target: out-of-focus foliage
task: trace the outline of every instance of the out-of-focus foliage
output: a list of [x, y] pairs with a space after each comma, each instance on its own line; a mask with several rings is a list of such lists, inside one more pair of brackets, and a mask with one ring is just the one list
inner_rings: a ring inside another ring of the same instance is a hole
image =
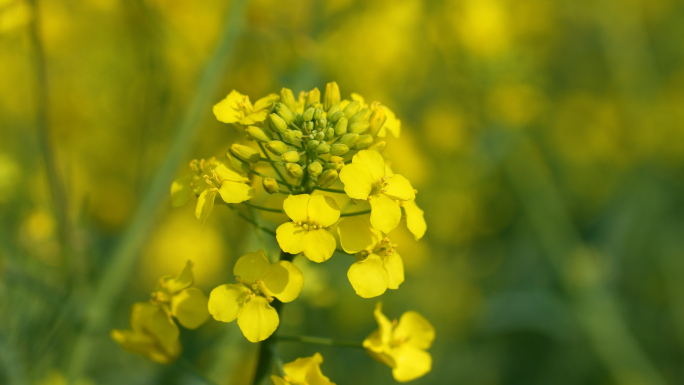
[[[407, 273], [401, 289], [383, 294], [383, 312], [394, 316], [415, 309], [434, 325], [433, 370], [415, 384], [671, 384], [684, 383], [684, 124], [684, 6], [675, 0], [463, 0], [297, 1], [249, 0], [236, 46], [215, 85], [219, 91], [205, 106], [187, 153], [221, 156], [240, 135], [214, 118], [210, 108], [233, 89], [249, 95], [264, 95], [283, 86], [302, 91], [335, 80], [348, 98], [350, 90], [388, 105], [402, 122], [401, 140], [391, 140], [384, 155], [418, 189], [417, 202], [425, 210], [428, 230], [421, 244], [402, 226], [389, 235], [400, 246]], [[218, 1], [138, 0], [36, 1], [18, 0], [0, 0], [0, 351], [0, 384], [200, 384], [199, 374], [221, 384], [248, 383], [257, 354], [230, 325], [210, 321], [196, 330], [181, 330], [183, 353], [177, 364], [165, 367], [125, 353], [109, 337], [109, 328], [127, 328], [130, 303], [146, 300], [158, 277], [179, 272], [189, 258], [195, 262], [195, 285], [205, 292], [231, 279], [236, 257], [261, 247], [258, 235], [227, 210], [218, 210], [201, 226], [194, 218], [191, 205], [172, 210], [168, 198], [159, 201], [152, 232], [141, 232], [134, 270], [108, 283], [101, 280], [153, 180], [170, 149], [177, 127], [197, 91], [196, 83], [235, 4]], [[300, 257], [295, 260], [307, 279], [299, 299], [287, 306], [280, 324], [285, 332], [362, 340], [377, 327], [373, 315], [375, 301], [359, 298], [346, 281], [347, 264], [334, 258], [320, 266]], [[337, 384], [392, 384], [387, 368], [372, 361], [364, 351], [286, 343], [282, 344], [285, 363], [320, 352], [325, 358], [324, 374]], [[91, 294], [104, 284], [125, 288], [104, 330], [83, 330]], [[94, 344], [83, 376], [68, 382], [75, 340], [86, 338]], [[52, 167], [47, 169], [40, 139], [40, 89], [48, 91], [46, 114]], [[41, 82], [32, 30], [35, 20], [45, 58], [46, 82]], [[49, 170], [56, 170], [65, 192], [61, 199], [50, 182]]]

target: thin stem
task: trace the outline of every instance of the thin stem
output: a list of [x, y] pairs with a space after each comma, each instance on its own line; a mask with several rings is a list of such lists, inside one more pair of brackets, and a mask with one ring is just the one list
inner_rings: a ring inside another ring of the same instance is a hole
[[[266, 178], [270, 176], [265, 175], [254, 170], [250, 169], [249, 173], [259, 176], [263, 178]], [[287, 185], [288, 183], [281, 180], [275, 179], [278, 183]]]
[[279, 342], [295, 342], [311, 344], [331, 346], [349, 347], [350, 348], [364, 349], [362, 343], [354, 341], [350, 341], [333, 339], [320, 337], [308, 336], [286, 335], [279, 335], [276, 337]]
[[346, 213], [341, 213], [340, 216], [341, 217], [353, 216], [369, 214], [372, 211], [369, 209], [367, 210], [360, 211], [356, 212]]
[[[265, 150], [263, 145], [259, 142], [257, 142], [258, 145], [261, 150], [266, 157], [265, 161], [267, 161], [271, 166], [283, 182], [285, 179], [284, 177], [278, 168], [276, 166], [270, 156]], [[292, 190], [292, 186], [288, 183], [284, 182], [282, 183], [284, 184], [290, 188], [290, 190]]]
[[230, 204], [225, 204], [226, 206], [237, 213], [241, 218], [255, 226], [257, 228], [265, 232], [274, 236], [276, 235], [275, 231], [263, 226], [251, 218], [246, 215]]
[[343, 190], [326, 188], [322, 188], [317, 186], [314, 186], [313, 189], [316, 190], [324, 191], [329, 192], [342, 194], [346, 194], [347, 193]]
[[282, 209], [272, 208], [265, 207], [251, 204], [247, 202], [242, 202], [242, 204], [248, 206], [248, 207], [263, 211], [265, 211], [277, 213], [284, 213], [284, 211]]
[[285, 373], [283, 367], [284, 364], [282, 359], [275, 344], [271, 344], [270, 346], [276, 367], [280, 376], [285, 376]]

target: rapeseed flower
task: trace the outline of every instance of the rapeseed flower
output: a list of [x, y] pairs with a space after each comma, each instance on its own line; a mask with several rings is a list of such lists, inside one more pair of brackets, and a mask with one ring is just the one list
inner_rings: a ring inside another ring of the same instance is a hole
[[271, 264], [262, 250], [244, 255], [239, 258], [234, 267], [233, 271], [239, 284], [226, 284], [216, 287], [209, 295], [208, 310], [215, 319], [222, 322], [231, 322], [236, 319], [241, 330], [246, 338], [252, 342], [259, 342], [269, 337], [277, 328], [279, 324], [279, 317], [277, 312], [270, 304], [274, 297], [285, 303], [293, 301], [299, 294], [303, 286], [304, 278], [300, 270], [290, 262], [282, 260]]
[[226, 123], [238, 123], [245, 126], [251, 125], [265, 121], [274, 103], [278, 101], [280, 97], [276, 94], [270, 94], [258, 100], [252, 105], [248, 96], [233, 90], [221, 101], [212, 107], [214, 114], [219, 121]]
[[431, 370], [432, 362], [431, 355], [426, 351], [433, 343], [435, 336], [434, 328], [427, 320], [415, 311], [404, 312], [398, 323], [395, 319], [392, 323], [382, 312], [382, 303], [377, 303], [374, 315], [379, 325], [379, 329], [373, 332], [363, 341], [363, 345], [374, 359], [391, 367], [394, 379], [399, 382], [407, 382], [423, 376]]
[[283, 370], [286, 374], [283, 378], [273, 375], [270, 377], [275, 385], [335, 385], [335, 383], [331, 382], [327, 377], [323, 375], [319, 365], [324, 361], [320, 353], [315, 353], [313, 357], [299, 358], [292, 362], [283, 365]]
[[195, 329], [205, 322], [209, 316], [207, 309], [207, 304], [208, 300], [205, 294], [198, 288], [190, 287], [194, 281], [192, 270], [193, 265], [192, 261], [188, 261], [184, 269], [178, 277], [173, 278], [170, 276], [162, 277], [159, 281], [152, 295], [152, 302], [159, 305], [164, 311], [177, 319], [181, 325], [188, 329]]

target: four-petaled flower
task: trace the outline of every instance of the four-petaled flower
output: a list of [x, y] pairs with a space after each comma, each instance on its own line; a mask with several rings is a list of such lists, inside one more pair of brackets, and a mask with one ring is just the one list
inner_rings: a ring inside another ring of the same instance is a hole
[[271, 264], [262, 250], [257, 252], [249, 253], [239, 258], [234, 267], [233, 271], [239, 284], [225, 284], [217, 287], [210, 293], [208, 305], [209, 311], [216, 320], [224, 322], [231, 322], [237, 318], [238, 324], [245, 337], [252, 342], [258, 342], [267, 338], [277, 329], [279, 322], [279, 317], [277, 312], [270, 304], [274, 297], [285, 303], [293, 301], [299, 294], [305, 281], [300, 269], [290, 262], [282, 260]]
[[299, 358], [292, 362], [283, 365], [283, 370], [285, 374], [284, 378], [273, 375], [270, 377], [275, 385], [336, 385], [325, 376], [321, 373], [320, 364], [324, 361], [320, 353], [315, 353], [313, 357]]
[[382, 305], [378, 303], [374, 312], [375, 318], [379, 325], [379, 329], [375, 331], [363, 341], [363, 345], [374, 359], [391, 367], [394, 379], [399, 382], [405, 382], [413, 380], [426, 374], [431, 370], [432, 359], [429, 353], [425, 351], [431, 346], [435, 336], [434, 328], [426, 319], [416, 312], [412, 311], [405, 312], [398, 322], [391, 322], [381, 311]]
[[194, 281], [192, 270], [194, 265], [192, 261], [187, 261], [186, 266], [178, 277], [165, 276], [159, 280], [152, 295], [151, 301], [179, 321], [181, 325], [188, 329], [194, 329], [200, 326], [208, 319], [209, 315], [207, 308], [207, 304], [208, 300], [205, 294], [198, 288], [190, 287]]
[[248, 96], [233, 90], [221, 101], [212, 107], [214, 114], [219, 121], [226, 123], [238, 123], [245, 126], [251, 125], [265, 121], [274, 103], [280, 99], [279, 95], [275, 94], [270, 94], [258, 100], [252, 105]]
[[385, 233], [391, 232], [399, 223], [401, 218], [401, 210], [397, 201], [410, 201], [415, 199], [415, 192], [409, 181], [404, 177], [398, 174], [392, 174], [390, 170], [387, 170], [382, 156], [376, 151], [370, 150], [362, 150], [353, 156], [352, 163], [343, 167], [340, 173], [340, 179], [345, 185], [344, 190], [349, 197], [362, 200], [368, 200], [371, 206], [371, 213], [370, 220], [373, 227]]
[[302, 194], [289, 196], [283, 203], [283, 208], [292, 221], [283, 224], [278, 227], [276, 233], [277, 240], [282, 250], [288, 253], [297, 254], [302, 252], [306, 257], [315, 262], [323, 262], [330, 258], [336, 249], [336, 241], [334, 237], [326, 228], [334, 224], [339, 219], [340, 213], [338, 206], [332, 198], [321, 195]]

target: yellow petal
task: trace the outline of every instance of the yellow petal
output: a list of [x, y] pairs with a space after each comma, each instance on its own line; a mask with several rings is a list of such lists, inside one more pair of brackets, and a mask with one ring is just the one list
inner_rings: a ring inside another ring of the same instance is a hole
[[305, 250], [308, 241], [307, 234], [308, 232], [301, 227], [292, 222], [288, 222], [279, 226], [276, 231], [276, 238], [281, 249], [286, 252], [292, 254], [297, 254]]
[[394, 252], [394, 253], [386, 257], [385, 256], [384, 264], [386, 271], [387, 269], [389, 279], [388, 284], [388, 289], [398, 289], [399, 285], [404, 282], [404, 268], [402, 259], [398, 253]]
[[315, 353], [313, 357], [298, 358], [294, 361], [283, 365], [283, 370], [291, 382], [296, 384], [301, 383], [306, 383], [307, 377], [308, 374], [313, 367], [320, 365], [323, 361], [322, 357], [319, 353]]
[[272, 307], [264, 297], [258, 296], [254, 296], [247, 300], [240, 312], [238, 316], [238, 324], [245, 337], [251, 342], [258, 342], [264, 340], [274, 333], [277, 328], [279, 323], [279, 319], [277, 311]]
[[181, 291], [189, 287], [193, 284], [194, 280], [192, 270], [194, 263], [190, 260], [188, 260], [184, 268], [181, 272], [177, 277], [172, 279], [168, 278], [164, 280], [164, 285], [167, 291], [172, 295]]
[[220, 162], [214, 169], [215, 172], [221, 182], [225, 181], [242, 182], [248, 182], [249, 180], [243, 173], [236, 170]]
[[377, 151], [367, 150], [360, 150], [352, 159], [352, 163], [362, 165], [370, 171], [373, 181], [376, 181], [384, 176], [385, 176], [385, 163], [381, 155]]
[[171, 306], [172, 315], [179, 321], [181, 325], [188, 329], [195, 329], [201, 325], [209, 318], [208, 305], [208, 299], [202, 291], [196, 288], [190, 288], [180, 292], [172, 297]]
[[372, 248], [375, 242], [373, 236], [369, 223], [362, 216], [353, 216], [343, 219], [338, 226], [338, 232], [342, 248], [348, 253], [353, 254]]
[[378, 296], [382, 294], [387, 290], [388, 284], [388, 273], [380, 256], [371, 253], [366, 259], [352, 264], [347, 273], [349, 281], [357, 294], [364, 298], [370, 298]]
[[393, 324], [389, 320], [382, 312], [382, 303], [378, 302], [374, 311], [374, 317], [379, 326], [379, 332], [382, 345], [388, 346], [392, 339]]
[[415, 239], [418, 240], [422, 238], [426, 231], [426, 223], [424, 218], [424, 214], [423, 210], [419, 208], [416, 204], [414, 200], [403, 202], [404, 210], [406, 214], [407, 228], [408, 226], [409, 231], [413, 234]]
[[226, 322], [230, 322], [236, 319], [244, 303], [248, 296], [248, 290], [243, 284], [224, 284], [213, 289], [210, 294], [208, 302], [208, 311], [217, 321]]
[[399, 200], [411, 200], [415, 199], [415, 191], [408, 180], [400, 174], [396, 174], [387, 179], [387, 186], [383, 189], [384, 193], [394, 199]]
[[328, 227], [335, 223], [340, 218], [340, 211], [338, 205], [332, 198], [321, 195], [314, 195], [309, 197], [307, 212], [309, 221], [315, 221], [319, 226]]
[[213, 189], [207, 189], [202, 192], [198, 198], [195, 214], [202, 224], [204, 223], [213, 209], [214, 205], [214, 200], [217, 192]]
[[394, 331], [394, 339], [406, 340], [408, 344], [420, 349], [428, 349], [434, 340], [435, 336], [435, 331], [433, 326], [425, 318], [415, 311], [408, 311], [402, 315], [397, 326]]
[[262, 111], [257, 111], [250, 114], [239, 120], [239, 123], [246, 126], [253, 125], [257, 123], [265, 121], [268, 115], [268, 110], [260, 110]]
[[432, 363], [432, 359], [429, 353], [411, 346], [409, 345], [403, 345], [391, 351], [391, 352], [396, 364], [392, 372], [394, 379], [399, 382], [407, 382], [423, 376], [431, 370]]
[[280, 99], [280, 95], [273, 93], [271, 93], [261, 98], [254, 103], [253, 110], [257, 111], [265, 109], [269, 109], [272, 105]]
[[370, 201], [371, 207], [371, 212], [370, 221], [372, 226], [378, 230], [387, 233], [396, 228], [400, 221], [401, 217], [401, 210], [399, 206], [395, 201], [383, 194], [377, 194], [379, 195], [374, 195]]
[[269, 295], [275, 296], [281, 301], [285, 303], [290, 302], [297, 298], [304, 284], [304, 277], [300, 269], [289, 261], [279, 261], [273, 264], [262, 280]]
[[159, 308], [157, 308], [144, 323], [145, 327], [145, 331], [153, 336], [164, 350], [168, 352], [172, 352], [177, 344], [180, 332], [177, 325], [173, 321], [164, 311]]
[[271, 267], [271, 264], [262, 249], [256, 252], [249, 253], [240, 257], [237, 261], [234, 266], [233, 272], [235, 276], [240, 278], [246, 285], [251, 285], [262, 278], [268, 271]]
[[243, 183], [228, 181], [224, 181], [221, 185], [219, 192], [223, 200], [227, 203], [238, 203], [249, 200], [254, 196], [255, 190], [247, 184]]
[[219, 121], [226, 123], [233, 123], [237, 122], [241, 119], [243, 114], [239, 111], [238, 102], [242, 102], [247, 97], [234, 90], [229, 93], [227, 97], [215, 105], [213, 107], [213, 113]]
[[390, 367], [394, 367], [395, 363], [393, 358], [388, 353], [390, 347], [387, 345], [383, 345], [380, 335], [380, 330], [376, 330], [363, 341], [363, 346], [367, 351], [368, 354], [375, 360]]
[[324, 229], [319, 229], [315, 230], [310, 230], [306, 235], [306, 244], [303, 252], [306, 257], [312, 261], [320, 263], [325, 261], [332, 256], [336, 248], [336, 241], [332, 234]]
[[275, 385], [290, 385], [290, 383], [281, 378], [274, 375], [271, 375], [271, 380], [274, 384]]
[[195, 175], [189, 174], [176, 179], [172, 184], [170, 189], [171, 197], [171, 205], [174, 207], [178, 207], [182, 206], [189, 200], [193, 193], [193, 190], [191, 184]]
[[172, 349], [168, 351], [164, 350], [151, 335], [132, 332], [125, 330], [112, 330], [110, 335], [122, 348], [131, 352], [141, 354], [146, 356], [153, 361], [162, 364], [167, 364], [172, 362], [179, 356], [181, 349], [180, 344], [178, 340], [172, 345]]
[[370, 171], [365, 166], [356, 164], [349, 164], [344, 166], [340, 172], [340, 179], [344, 185], [344, 190], [349, 197], [356, 199], [360, 199], [364, 200], [367, 199], [372, 189], [373, 184], [375, 181], [372, 176]]
[[295, 222], [307, 222], [307, 212], [310, 195], [306, 194], [302, 194], [300, 195], [291, 195], [286, 198], [283, 203], [283, 208], [286, 214]]
[[387, 118], [383, 126], [378, 133], [378, 137], [385, 137], [388, 131], [396, 138], [400, 138], [401, 126], [401, 122], [391, 110], [385, 106], [380, 106], [384, 111]]

